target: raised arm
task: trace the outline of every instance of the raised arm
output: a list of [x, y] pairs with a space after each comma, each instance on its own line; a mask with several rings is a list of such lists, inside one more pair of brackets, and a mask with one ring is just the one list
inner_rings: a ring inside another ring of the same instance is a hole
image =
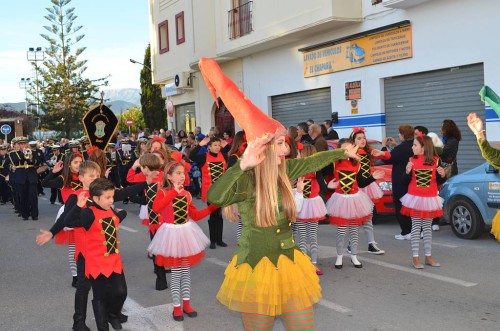
[[336, 149], [333, 150], [316, 153], [308, 157], [289, 160], [286, 161], [287, 173], [288, 177], [293, 180], [310, 173], [318, 171], [337, 160], [344, 159], [346, 158], [345, 151], [344, 149]]
[[253, 189], [249, 191], [253, 186], [251, 184], [251, 171], [243, 171], [240, 166], [241, 159], [239, 160], [229, 169], [214, 183], [213, 183], [208, 191], [207, 196], [208, 201], [212, 204], [220, 206], [225, 206], [246, 200], [248, 194], [253, 194]]

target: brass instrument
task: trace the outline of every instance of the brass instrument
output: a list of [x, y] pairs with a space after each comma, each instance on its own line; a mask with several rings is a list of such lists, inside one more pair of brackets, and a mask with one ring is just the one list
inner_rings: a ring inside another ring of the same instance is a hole
[[29, 148], [27, 148], [23, 150], [23, 154], [25, 159], [30, 160], [33, 158], [33, 151]]
[[116, 151], [113, 151], [111, 154], [111, 160], [114, 162], [116, 162]]

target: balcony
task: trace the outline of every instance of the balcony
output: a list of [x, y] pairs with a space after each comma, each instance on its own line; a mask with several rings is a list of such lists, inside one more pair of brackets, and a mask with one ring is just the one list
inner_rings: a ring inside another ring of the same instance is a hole
[[235, 39], [243, 36], [248, 34], [253, 31], [253, 0], [243, 4], [228, 11], [228, 31], [229, 39]]

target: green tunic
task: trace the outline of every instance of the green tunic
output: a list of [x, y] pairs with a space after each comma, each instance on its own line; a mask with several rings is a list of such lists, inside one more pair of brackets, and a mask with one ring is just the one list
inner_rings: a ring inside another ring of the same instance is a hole
[[494, 148], [490, 145], [486, 139], [477, 139], [478, 144], [482, 153], [483, 158], [487, 161], [493, 166], [498, 169], [500, 169], [500, 150]]
[[[284, 255], [293, 261], [295, 245], [291, 229], [291, 222], [286, 217], [282, 207], [282, 193], [278, 192], [279, 213], [276, 226], [264, 227], [257, 227], [255, 223], [256, 216], [255, 203], [255, 188], [252, 171], [242, 171], [240, 167], [240, 161], [238, 161], [210, 187], [207, 196], [209, 202], [214, 205], [225, 206], [237, 203], [243, 226], [242, 233], [238, 245], [236, 266], [247, 262], [253, 269], [263, 257], [267, 257], [276, 267], [280, 255]], [[309, 157], [287, 160], [286, 165], [288, 178], [292, 180], [304, 175], [318, 171], [336, 160], [345, 159], [344, 149], [333, 150], [317, 153]]]

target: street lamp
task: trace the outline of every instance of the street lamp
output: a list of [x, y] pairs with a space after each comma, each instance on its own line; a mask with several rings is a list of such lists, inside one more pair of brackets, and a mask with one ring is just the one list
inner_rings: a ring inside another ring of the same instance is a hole
[[38, 120], [38, 128], [40, 132], [40, 140], [41, 138], [41, 133], [39, 107], [40, 102], [39, 97], [39, 88], [38, 71], [38, 67], [37, 63], [40, 61], [44, 61], [45, 54], [43, 50], [42, 52], [42, 47], [36, 47], [36, 51], [34, 47], [30, 47], [27, 52], [27, 60], [30, 62], [34, 62], [35, 68], [35, 77], [36, 99], [36, 104]]
[[130, 58], [130, 62], [131, 62], [135, 64], [139, 64], [143, 66], [151, 71], [153, 70], [148, 66], [135, 60], [131, 59]]
[[25, 90], [25, 113], [27, 116], [28, 112], [28, 100], [27, 91], [31, 86], [32, 83], [31, 82], [30, 78], [21, 78], [21, 80], [19, 83], [19, 87]]

